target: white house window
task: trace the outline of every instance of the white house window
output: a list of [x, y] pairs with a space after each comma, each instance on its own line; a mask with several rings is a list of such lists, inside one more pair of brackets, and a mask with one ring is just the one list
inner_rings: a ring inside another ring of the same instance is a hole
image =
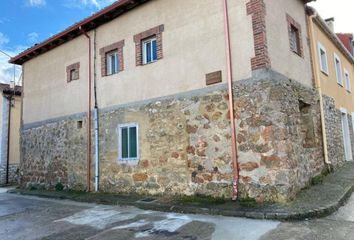
[[342, 86], [343, 86], [343, 80], [342, 67], [340, 59], [337, 54], [334, 54], [334, 60], [336, 72], [337, 83]]
[[157, 41], [156, 37], [142, 41], [143, 53], [143, 64], [146, 64], [151, 63], [157, 61]]
[[345, 82], [346, 86], [346, 90], [349, 92], [351, 92], [351, 85], [349, 72], [345, 69], [344, 72]]
[[119, 62], [118, 51], [114, 51], [106, 54], [106, 62], [107, 60], [106, 69], [107, 75], [111, 75], [115, 74], [119, 72]]
[[138, 125], [136, 124], [126, 124], [122, 125], [119, 125], [119, 159], [122, 160], [135, 160], [139, 159], [139, 155], [138, 132]]
[[324, 73], [328, 75], [329, 74], [328, 71], [328, 63], [327, 54], [326, 50], [321, 43], [318, 43], [318, 48], [320, 64], [320, 70]]

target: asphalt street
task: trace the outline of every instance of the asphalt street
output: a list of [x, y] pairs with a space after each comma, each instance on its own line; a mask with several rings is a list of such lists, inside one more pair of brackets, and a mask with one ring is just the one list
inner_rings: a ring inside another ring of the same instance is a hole
[[354, 239], [354, 196], [350, 199], [347, 205], [343, 207], [336, 213], [326, 218], [306, 221], [292, 222], [281, 222], [217, 216], [195, 215], [168, 213], [141, 210], [133, 207], [119, 206], [112, 206], [80, 203], [64, 200], [53, 200], [6, 193], [5, 189], [0, 189], [0, 239], [92, 239], [106, 240], [111, 239], [119, 240], [138, 239], [144, 240], [148, 239], [165, 240], [171, 239], [192, 240], [205, 240], [209, 239], [222, 240], [227, 239], [244, 240], [282, 240], [286, 239], [297, 240], [313, 240], [320, 239], [347, 240]]

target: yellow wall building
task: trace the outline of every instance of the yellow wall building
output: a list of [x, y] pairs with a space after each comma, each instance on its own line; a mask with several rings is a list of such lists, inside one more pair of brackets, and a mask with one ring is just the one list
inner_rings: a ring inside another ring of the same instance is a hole
[[16, 86], [15, 90], [11, 89], [8, 84], [0, 84], [0, 90], [1, 94], [0, 101], [0, 167], [0, 184], [12, 183], [17, 182], [18, 169], [20, 161], [20, 130], [21, 108], [21, 87]]
[[[328, 19], [329, 23], [322, 19], [314, 9], [308, 7], [308, 19], [313, 59], [313, 65], [315, 85], [323, 97], [323, 102], [333, 101], [334, 107], [337, 112], [338, 117], [333, 116], [333, 111], [328, 108], [328, 104], [321, 104], [324, 106], [323, 115], [324, 120], [323, 124], [326, 129], [326, 135], [324, 141], [327, 142], [327, 146], [330, 156], [332, 150], [336, 148], [333, 145], [335, 141], [342, 142], [344, 150], [345, 160], [353, 160], [354, 130], [353, 131], [354, 120], [354, 58], [345, 47], [334, 32], [332, 28], [333, 24], [332, 19]], [[328, 129], [325, 123], [330, 121], [332, 122], [339, 121], [338, 129]], [[333, 137], [333, 132], [339, 133], [342, 139]], [[332, 157], [329, 157], [329, 163]], [[329, 115], [331, 110], [332, 116]]]

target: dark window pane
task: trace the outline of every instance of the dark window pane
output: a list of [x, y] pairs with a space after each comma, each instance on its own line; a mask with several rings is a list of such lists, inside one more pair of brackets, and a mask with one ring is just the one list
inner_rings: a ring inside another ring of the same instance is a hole
[[111, 64], [112, 74], [115, 74], [116, 72], [116, 59], [115, 54], [112, 54], [111, 57]]
[[154, 40], [152, 42], [152, 51], [153, 57], [152, 55], [153, 59], [152, 58], [153, 61], [157, 60], [157, 42], [158, 41]]
[[129, 142], [130, 158], [137, 158], [137, 128], [135, 127], [131, 127], [129, 130]]
[[122, 128], [121, 133], [122, 134], [121, 139], [121, 147], [122, 155], [121, 155], [123, 159], [129, 157], [128, 152], [128, 128]]
[[147, 63], [150, 63], [152, 61], [151, 50], [151, 42], [147, 42], [146, 45], [146, 57]]

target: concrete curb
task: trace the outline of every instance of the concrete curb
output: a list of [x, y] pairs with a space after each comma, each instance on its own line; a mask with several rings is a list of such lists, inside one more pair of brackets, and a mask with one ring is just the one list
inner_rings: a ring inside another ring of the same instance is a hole
[[264, 219], [286, 221], [291, 221], [318, 218], [325, 217], [333, 213], [346, 203], [354, 191], [354, 162], [348, 162], [334, 173], [328, 176], [324, 179], [322, 184], [316, 185], [302, 191], [294, 201], [285, 205], [280, 204], [260, 205], [252, 207], [243, 207], [240, 203], [228, 202], [224, 204], [200, 203], [196, 202], [186, 203], [178, 199], [168, 200], [156, 197], [154, 201], [148, 202], [141, 201], [147, 196], [132, 195], [126, 196], [115, 194], [98, 194], [48, 191], [42, 190], [36, 190], [14, 189], [9, 191], [9, 193], [28, 195], [47, 198], [64, 199], [83, 202], [89, 202], [101, 204], [134, 206], [146, 210], [152, 210], [164, 212], [170, 212], [196, 214], [219, 215], [233, 217], [244, 217], [254, 219]]

